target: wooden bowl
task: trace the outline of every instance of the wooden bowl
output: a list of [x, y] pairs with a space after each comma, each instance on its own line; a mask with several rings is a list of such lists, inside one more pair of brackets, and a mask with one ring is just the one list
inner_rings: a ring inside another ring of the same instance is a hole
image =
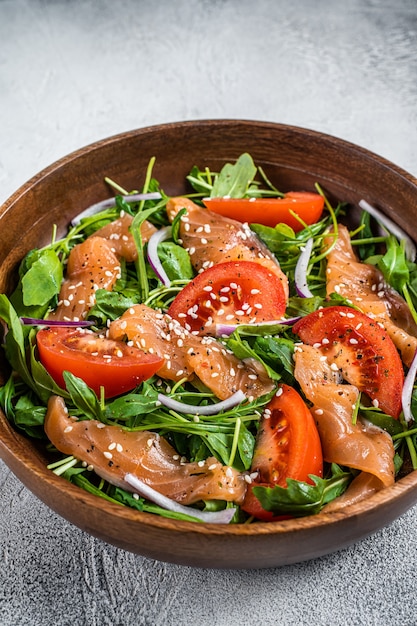
[[[135, 130], [97, 142], [65, 157], [40, 173], [19, 189], [2, 207], [0, 213], [0, 293], [9, 293], [15, 284], [18, 264], [26, 252], [50, 241], [52, 224], [57, 224], [59, 236], [65, 232], [71, 218], [90, 205], [109, 196], [109, 191], [103, 179], [107, 175], [129, 190], [141, 187], [149, 158], [156, 156], [155, 176], [169, 195], [186, 193], [185, 177], [193, 165], [217, 167], [247, 151], [281, 190], [311, 188], [317, 180], [330, 197], [356, 205], [361, 197], [375, 205], [417, 238], [417, 180], [394, 165], [364, 149], [336, 138], [301, 128], [262, 122], [231, 120], [208, 120], [175, 123]], [[224, 526], [172, 521], [107, 502], [84, 491], [46, 469], [46, 458], [42, 449], [11, 428], [4, 415], [0, 413], [0, 455], [15, 474], [30, 490], [53, 510], [88, 533], [119, 547], [154, 559], [192, 566], [220, 568], [256, 568], [278, 566], [314, 558], [344, 547], [369, 535], [398, 517], [417, 501], [417, 471], [365, 501], [338, 512], [279, 522]], [[8, 369], [3, 355], [0, 357], [0, 384], [4, 382]]]

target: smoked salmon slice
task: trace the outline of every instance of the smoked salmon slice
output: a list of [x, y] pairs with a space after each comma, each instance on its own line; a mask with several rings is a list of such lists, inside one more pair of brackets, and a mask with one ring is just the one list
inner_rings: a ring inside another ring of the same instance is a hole
[[107, 240], [100, 237], [91, 237], [73, 247], [69, 255], [66, 277], [62, 284], [59, 295], [59, 300], [57, 308], [49, 314], [48, 319], [67, 321], [73, 320], [78, 321], [85, 318], [89, 309], [95, 304], [95, 293], [99, 288], [111, 291], [116, 281], [120, 276], [121, 267], [119, 259], [111, 249], [111, 245]]
[[[121, 212], [119, 218], [104, 226], [95, 232], [93, 236], [101, 237], [107, 240], [111, 243], [112, 251], [119, 257], [123, 257], [128, 262], [134, 262], [137, 258], [137, 249], [131, 229], [133, 218], [129, 213]], [[146, 243], [158, 229], [146, 219], [142, 224], [140, 230], [142, 243]]]
[[294, 375], [307, 399], [313, 404], [312, 412], [317, 424], [323, 451], [324, 460], [366, 472], [376, 476], [384, 487], [394, 484], [394, 449], [392, 440], [388, 433], [369, 423], [364, 423], [358, 419], [354, 424], [352, 418], [359, 393], [358, 389], [352, 385], [339, 383], [339, 373], [333, 370], [318, 348], [303, 344], [298, 346], [294, 354], [295, 366]]
[[288, 280], [286, 276], [281, 270], [277, 259], [250, 229], [248, 225], [212, 212], [208, 209], [200, 207], [187, 198], [177, 197], [169, 199], [166, 209], [171, 223], [180, 210], [185, 208], [187, 213], [181, 217], [180, 232], [183, 247], [188, 250], [192, 264], [196, 271], [200, 272], [219, 263], [230, 261], [254, 261], [261, 264], [278, 276], [282, 284], [287, 299], [289, 293]]
[[129, 309], [119, 318], [111, 323], [108, 330], [108, 335], [110, 339], [127, 340], [143, 350], [165, 358], [165, 363], [157, 373], [161, 378], [178, 381], [183, 378], [190, 380], [196, 375], [219, 399], [224, 400], [240, 389], [251, 399], [272, 391], [274, 384], [267, 375], [261, 363], [253, 359], [242, 361], [237, 358], [219, 342], [210, 337], [199, 337], [184, 329], [179, 322], [168, 315], [140, 304]]
[[345, 226], [339, 224], [337, 237], [334, 247], [330, 248], [334, 241], [334, 232], [327, 235], [323, 242], [323, 250], [329, 250], [327, 257], [326, 284], [327, 295], [334, 293], [340, 294], [364, 313], [381, 323], [399, 351], [403, 362], [409, 367], [417, 349], [417, 326], [413, 319], [408, 306], [404, 299], [391, 287], [387, 284], [380, 270], [373, 265], [360, 262], [357, 258], [352, 246], [348, 230]]
[[110, 483], [129, 491], [133, 490], [124, 479], [127, 473], [132, 474], [162, 494], [185, 505], [192, 504], [201, 500], [221, 500], [239, 503], [243, 502], [246, 490], [246, 483], [242, 474], [229, 466], [223, 466], [214, 456], [200, 462], [185, 462], [171, 445], [157, 433], [146, 431], [128, 431], [116, 426], [109, 426], [95, 420], [85, 420], [79, 421], [69, 416], [63, 399], [59, 396], [50, 396], [44, 426], [46, 434], [54, 446], [62, 453], [73, 456], [86, 463], [99, 476]]
[[[95, 303], [95, 291], [99, 289], [112, 290], [121, 270], [120, 257], [124, 258], [128, 263], [137, 260], [137, 251], [133, 236], [130, 229], [133, 219], [128, 213], [122, 213], [119, 218], [101, 228], [83, 242], [74, 246], [69, 255], [66, 276], [60, 290], [58, 306], [47, 318], [52, 320], [79, 321], [86, 317], [89, 310]], [[141, 227], [141, 237], [144, 244], [157, 229], [150, 222], [144, 221]]]

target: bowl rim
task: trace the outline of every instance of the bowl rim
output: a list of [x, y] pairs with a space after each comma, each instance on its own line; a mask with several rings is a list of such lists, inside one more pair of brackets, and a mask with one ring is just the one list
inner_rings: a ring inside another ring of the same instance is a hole
[[[248, 536], [257, 535], [277, 535], [333, 525], [351, 517], [362, 517], [364, 514], [374, 512], [386, 503], [402, 502], [417, 486], [417, 470], [411, 472], [390, 486], [357, 503], [349, 505], [340, 510], [329, 512], [323, 511], [315, 515], [273, 522], [258, 522], [251, 524], [210, 524], [202, 522], [175, 521], [175, 527], [170, 519], [122, 506], [105, 500], [87, 492], [81, 488], [54, 474], [44, 466], [38, 465], [31, 460], [23, 461], [19, 454], [20, 446], [24, 445], [25, 437], [14, 430], [2, 411], [0, 411], [0, 456], [20, 480], [25, 484], [25, 474], [31, 471], [57, 491], [64, 495], [73, 494], [78, 500], [81, 496], [86, 504], [111, 515], [149, 526], [172, 531], [200, 533], [206, 535]], [[151, 125], [113, 134], [76, 149], [52, 162], [30, 178], [5, 200], [0, 207], [0, 216], [7, 211], [23, 196], [31, 189], [57, 170], [84, 155], [100, 149], [105, 145], [115, 144], [128, 138], [139, 137], [150, 132], [159, 133], [174, 128], [186, 129], [197, 126], [208, 127], [240, 124], [246, 126], [279, 129], [324, 141], [332, 146], [347, 148], [365, 157], [376, 161], [413, 185], [417, 189], [417, 178], [401, 167], [396, 165], [384, 157], [366, 148], [339, 137], [323, 132], [305, 127], [282, 123], [250, 119], [221, 118], [184, 120]], [[403, 513], [414, 504], [407, 502], [399, 514]], [[45, 501], [38, 492], [36, 496]], [[48, 506], [53, 509], [53, 505], [48, 502]]]

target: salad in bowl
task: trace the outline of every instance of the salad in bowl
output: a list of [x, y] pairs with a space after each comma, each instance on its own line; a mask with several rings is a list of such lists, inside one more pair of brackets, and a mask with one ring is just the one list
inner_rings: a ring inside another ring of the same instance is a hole
[[0, 407], [14, 428], [46, 449], [48, 470], [107, 502], [178, 521], [249, 526], [334, 512], [365, 500], [417, 468], [416, 427], [417, 270], [414, 243], [401, 229], [363, 198], [353, 219], [346, 202], [332, 203], [318, 179], [313, 189], [278, 189], [250, 153], [245, 152], [214, 170], [202, 162], [187, 173], [187, 194], [168, 195], [158, 181], [158, 160], [150, 159], [140, 190], [123, 189], [119, 180], [106, 179], [110, 198], [93, 205], [74, 217], [65, 235], [58, 237], [52, 224], [49, 244], [28, 251], [20, 265], [18, 284], [10, 295], [0, 294], [0, 315], [4, 328], [3, 345], [11, 370], [0, 391]]

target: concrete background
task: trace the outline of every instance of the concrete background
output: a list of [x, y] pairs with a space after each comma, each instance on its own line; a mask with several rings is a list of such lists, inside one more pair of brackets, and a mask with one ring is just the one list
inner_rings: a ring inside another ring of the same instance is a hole
[[[129, 0], [0, 0], [0, 202], [39, 170], [76, 148], [110, 135], [146, 125], [189, 119], [216, 118], [244, 118], [290, 123], [339, 136], [376, 152], [417, 176], [417, 0], [291, 0], [187, 0], [150, 2]], [[235, 626], [243, 624], [284, 625], [415, 625], [417, 621], [414, 598], [417, 530], [416, 508], [371, 537], [346, 550], [307, 563], [268, 570], [230, 572], [189, 568], [150, 561], [104, 544], [63, 521], [31, 495], [0, 460], [0, 626], [157, 625]]]

